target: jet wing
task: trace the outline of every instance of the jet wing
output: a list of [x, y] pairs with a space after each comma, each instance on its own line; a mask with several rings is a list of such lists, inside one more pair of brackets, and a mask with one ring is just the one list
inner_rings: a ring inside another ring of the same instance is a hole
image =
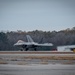
[[20, 45], [24, 45], [26, 43], [15, 43], [14, 46]]
[[25, 45], [30, 45], [28, 46], [34, 45], [34, 42], [25, 42], [21, 40], [18, 41], [18, 42], [14, 44], [14, 46], [18, 46]]
[[15, 43], [14, 46], [26, 45], [34, 45], [31, 43], [26, 42], [24, 43]]
[[46, 43], [42, 44], [34, 44], [37, 46], [53, 46], [53, 44], [51, 43]]
[[29, 43], [27, 42], [25, 42], [21, 40], [18, 41], [18, 42], [13, 45], [16, 46], [25, 45], [29, 45]]

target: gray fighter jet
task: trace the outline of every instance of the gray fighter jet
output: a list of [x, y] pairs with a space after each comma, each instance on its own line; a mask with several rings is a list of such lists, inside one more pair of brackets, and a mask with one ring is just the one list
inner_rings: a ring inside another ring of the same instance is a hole
[[25, 41], [19, 40], [16, 44], [15, 42], [14, 46], [20, 46], [21, 48], [21, 50], [25, 50], [26, 51], [30, 49], [28, 48], [32, 48], [36, 51], [37, 46], [38, 47], [47, 46], [53, 46], [53, 44], [51, 43], [47, 43], [41, 44], [34, 42], [32, 38], [28, 35], [26, 35], [28, 42], [23, 42]]

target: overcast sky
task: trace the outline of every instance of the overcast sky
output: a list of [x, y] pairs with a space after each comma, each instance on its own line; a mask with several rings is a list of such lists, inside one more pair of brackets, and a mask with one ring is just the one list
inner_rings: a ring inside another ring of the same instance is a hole
[[55, 30], [57, 31], [62, 30], [67, 28], [71, 28], [75, 26], [75, 0], [0, 0], [0, 31], [2, 30], [6, 31], [4, 30], [15, 31], [19, 30], [26, 31], [31, 31], [36, 30], [51, 31]]

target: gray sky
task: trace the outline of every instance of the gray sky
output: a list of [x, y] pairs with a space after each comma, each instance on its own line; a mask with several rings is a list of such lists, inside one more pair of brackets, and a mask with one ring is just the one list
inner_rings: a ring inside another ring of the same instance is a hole
[[36, 30], [37, 28], [37, 30], [50, 31], [56, 30], [57, 31], [62, 30], [67, 28], [71, 28], [75, 26], [75, 0], [0, 0], [0, 31], [3, 30], [15, 31], [19, 30], [28, 31]]

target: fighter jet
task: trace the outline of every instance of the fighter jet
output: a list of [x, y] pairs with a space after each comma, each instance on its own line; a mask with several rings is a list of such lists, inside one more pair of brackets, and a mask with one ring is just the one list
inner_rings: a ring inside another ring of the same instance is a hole
[[28, 35], [26, 35], [27, 39], [28, 42], [27, 42], [20, 40], [16, 43], [15, 42], [14, 46], [20, 46], [21, 47], [21, 51], [24, 50], [26, 51], [30, 49], [28, 48], [32, 48], [36, 51], [37, 46], [38, 47], [47, 46], [53, 46], [53, 44], [51, 43], [47, 43], [41, 44], [34, 42], [32, 38]]

